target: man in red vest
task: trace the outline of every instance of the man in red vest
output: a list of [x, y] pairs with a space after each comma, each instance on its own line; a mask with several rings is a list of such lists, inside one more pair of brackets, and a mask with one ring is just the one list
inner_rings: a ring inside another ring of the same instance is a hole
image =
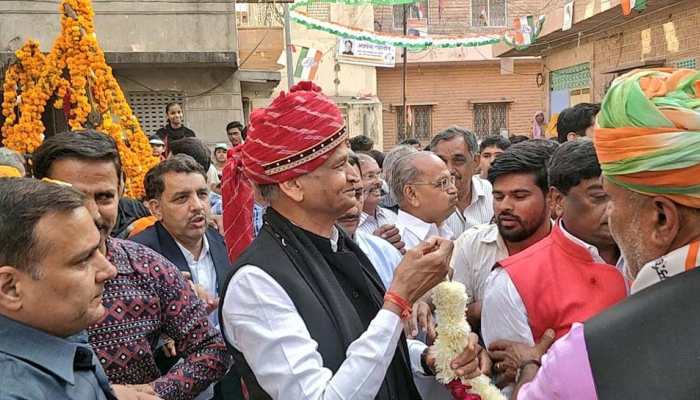
[[490, 182], [493, 186], [493, 202], [494, 222], [489, 224], [476, 225], [466, 231], [455, 241], [454, 250], [451, 261], [454, 272], [453, 279], [464, 284], [470, 303], [467, 308], [469, 322], [476, 330], [480, 323], [482, 306], [487, 279], [495, 264], [524, 250], [548, 236], [552, 228], [551, 212], [548, 197], [549, 186], [547, 176], [546, 166], [554, 151], [546, 142], [533, 140], [515, 144], [494, 161]]
[[[553, 328], [556, 339], [566, 334], [574, 322], [584, 321], [623, 299], [628, 294], [622, 273], [615, 266], [620, 254], [608, 227], [607, 208], [608, 196], [602, 186], [601, 171], [592, 141], [580, 140], [567, 143], [558, 148], [550, 160], [549, 171], [550, 197], [559, 219], [548, 237], [525, 250], [498, 263], [487, 282], [482, 312], [482, 333], [486, 344], [505, 339], [532, 345], [543, 337], [547, 328]], [[495, 357], [495, 367], [497, 372], [513, 376], [517, 366]]]

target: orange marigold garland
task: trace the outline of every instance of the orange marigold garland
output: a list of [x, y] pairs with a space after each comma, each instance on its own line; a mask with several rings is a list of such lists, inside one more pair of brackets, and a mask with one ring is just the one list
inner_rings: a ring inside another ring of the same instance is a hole
[[62, 0], [60, 4], [61, 12], [61, 33], [48, 54], [41, 53], [38, 42], [30, 40], [16, 53], [17, 60], [7, 71], [3, 85], [4, 99], [2, 105], [2, 112], [6, 119], [2, 129], [3, 143], [9, 148], [24, 153], [31, 153], [43, 140], [44, 127], [41, 116], [51, 95], [57, 96], [52, 105], [58, 109], [70, 110], [66, 118], [71, 129], [78, 130], [91, 126], [110, 135], [117, 143], [126, 177], [126, 194], [136, 198], [143, 196], [143, 178], [146, 172], [159, 161], [153, 156], [148, 141], [126, 100], [122, 91], [105, 60], [104, 54], [97, 41], [93, 22], [94, 14], [90, 0]]

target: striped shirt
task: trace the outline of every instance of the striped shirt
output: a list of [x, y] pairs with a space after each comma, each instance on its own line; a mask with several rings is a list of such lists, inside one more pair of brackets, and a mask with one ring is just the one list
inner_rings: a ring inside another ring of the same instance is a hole
[[390, 210], [377, 206], [374, 216], [370, 215], [363, 211], [360, 217], [360, 223], [358, 227], [358, 230], [371, 235], [380, 227], [384, 225], [394, 225], [396, 221], [397, 215]]
[[457, 209], [445, 222], [456, 237], [458, 237], [467, 230], [473, 226], [481, 224], [486, 224], [490, 223], [494, 215], [493, 204], [492, 185], [487, 181], [482, 179], [476, 174], [472, 179], [471, 202], [461, 213]]

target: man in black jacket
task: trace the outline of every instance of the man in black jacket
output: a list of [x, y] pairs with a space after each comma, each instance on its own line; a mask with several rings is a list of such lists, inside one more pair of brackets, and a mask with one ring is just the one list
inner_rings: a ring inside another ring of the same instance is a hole
[[[188, 277], [199, 297], [205, 302], [210, 313], [210, 322], [218, 328], [218, 315], [214, 311], [218, 305], [218, 298], [224, 285], [224, 281], [231, 268], [223, 238], [215, 229], [208, 227], [207, 218], [209, 211], [208, 189], [204, 170], [192, 157], [179, 153], [162, 162], [148, 172], [145, 178], [146, 197], [150, 208], [159, 221], [131, 239], [149, 247], [169, 260]], [[240, 398], [240, 390], [237, 386], [238, 379], [226, 377], [216, 388], [217, 398]], [[227, 393], [225, 397], [221, 391], [225, 386]], [[170, 355], [175, 355], [172, 351], [168, 350]], [[170, 360], [177, 361], [177, 357]], [[234, 393], [239, 397], [232, 397]]]

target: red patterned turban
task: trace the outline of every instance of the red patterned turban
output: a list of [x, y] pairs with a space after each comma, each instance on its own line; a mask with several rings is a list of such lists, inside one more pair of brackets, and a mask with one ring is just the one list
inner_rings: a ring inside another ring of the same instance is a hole
[[253, 192], [250, 182], [257, 184], [272, 184], [285, 182], [313, 171], [322, 165], [328, 158], [336, 147], [347, 139], [344, 119], [334, 102], [321, 93], [321, 89], [311, 82], [301, 82], [291, 88], [289, 93], [282, 92], [269, 107], [255, 110], [251, 115], [247, 138], [243, 144], [229, 150], [229, 159], [223, 171], [222, 189], [225, 237], [230, 259], [233, 262], [253, 240], [252, 214], [253, 200]]

